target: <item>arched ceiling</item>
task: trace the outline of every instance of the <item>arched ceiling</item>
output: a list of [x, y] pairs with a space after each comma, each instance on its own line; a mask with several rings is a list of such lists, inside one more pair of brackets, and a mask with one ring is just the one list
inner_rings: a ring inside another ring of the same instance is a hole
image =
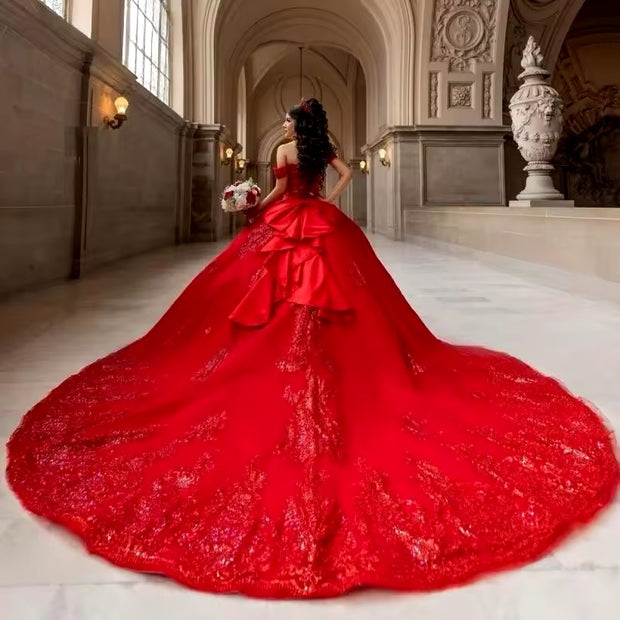
[[605, 0], [585, 0], [585, 1], [571, 25], [567, 37], [579, 36], [593, 31], [597, 33], [613, 31], [618, 31], [620, 28], [620, 2]]
[[339, 0], [337, 5], [331, 0], [260, 0], [195, 0], [202, 29], [193, 35], [200, 37], [200, 52], [195, 72], [198, 83], [196, 91], [202, 99], [196, 107], [205, 122], [235, 123], [230, 117], [231, 103], [235, 101], [236, 80], [231, 80], [252, 57], [252, 70], [264, 75], [269, 71], [266, 58], [280, 46], [305, 44], [314, 49], [331, 49], [326, 58], [339, 73], [346, 70], [344, 58], [350, 54], [361, 64], [367, 84], [368, 130], [375, 133], [380, 125], [412, 123], [413, 116], [413, 97], [415, 33], [413, 0]]
[[[284, 73], [288, 76], [299, 74], [299, 47], [290, 43], [282, 42], [272, 42], [257, 48], [249, 57], [245, 64], [245, 73], [249, 92], [255, 89], [263, 82], [268, 81], [273, 77], [272, 70], [277, 67], [280, 74]], [[350, 78], [352, 63], [356, 66], [359, 64], [355, 58], [345, 51], [332, 47], [320, 46], [304, 46], [302, 60], [303, 73], [306, 73], [311, 65], [313, 74], [319, 74], [327, 73], [347, 84]]]
[[[299, 50], [295, 45], [269, 44], [256, 50], [247, 61], [245, 67], [246, 78], [251, 87], [248, 91], [249, 147], [251, 151], [257, 150], [260, 159], [270, 152], [281, 138], [281, 124], [287, 108], [299, 99]], [[335, 140], [349, 153], [353, 154], [356, 138], [353, 133], [354, 98], [361, 69], [356, 59], [338, 49], [318, 46], [305, 48], [303, 54], [303, 68], [302, 91], [306, 98], [314, 96], [321, 100], [326, 108]]]

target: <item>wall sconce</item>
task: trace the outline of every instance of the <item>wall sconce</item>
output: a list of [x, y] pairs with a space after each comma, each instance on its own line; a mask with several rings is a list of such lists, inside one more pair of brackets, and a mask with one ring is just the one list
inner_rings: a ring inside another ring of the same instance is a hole
[[115, 129], [119, 128], [127, 119], [126, 111], [129, 105], [128, 101], [124, 96], [120, 96], [115, 99], [114, 104], [116, 109], [116, 113], [113, 118], [108, 117], [104, 117], [104, 123], [108, 125], [110, 128]]
[[235, 170], [238, 174], [239, 173], [243, 172], [245, 169], [248, 161], [243, 158], [237, 158], [235, 166]]
[[232, 161], [234, 153], [234, 152], [233, 148], [229, 147], [225, 149], [225, 156], [223, 160], [222, 161], [222, 165], [230, 165]]
[[378, 150], [378, 154], [380, 163], [384, 166], [389, 166], [390, 162], [387, 158], [387, 154], [386, 149], [382, 148]]
[[364, 159], [360, 160], [359, 165], [360, 170], [363, 174], [367, 174], [369, 173], [369, 169], [368, 162], [365, 160], [367, 159]]

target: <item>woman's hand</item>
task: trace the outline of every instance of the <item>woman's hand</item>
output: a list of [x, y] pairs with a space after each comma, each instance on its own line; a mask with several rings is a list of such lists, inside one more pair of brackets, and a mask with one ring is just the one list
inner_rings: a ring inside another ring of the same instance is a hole
[[340, 178], [327, 197], [326, 200], [333, 204], [351, 181], [352, 177], [352, 171], [346, 164], [337, 157], [331, 160], [330, 165], [336, 169], [340, 176]]
[[251, 225], [258, 215], [260, 211], [260, 200], [256, 205], [247, 209], [243, 212], [246, 217], [247, 222]]

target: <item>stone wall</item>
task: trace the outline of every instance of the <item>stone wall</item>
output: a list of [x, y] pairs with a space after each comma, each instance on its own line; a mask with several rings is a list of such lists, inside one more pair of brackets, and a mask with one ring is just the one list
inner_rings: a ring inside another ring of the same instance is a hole
[[[180, 163], [184, 150], [185, 125], [182, 119], [135, 82], [134, 76], [106, 51], [38, 2], [19, 0], [0, 3], [0, 116], [3, 125], [0, 149], [0, 295], [68, 277], [116, 259], [167, 244], [183, 237], [184, 176]], [[119, 130], [111, 130], [102, 119], [114, 113], [113, 100], [121, 93], [130, 101], [129, 119]]]
[[405, 229], [408, 238], [424, 237], [477, 250], [547, 265], [570, 272], [577, 273], [613, 281], [620, 282], [620, 252], [617, 240], [620, 234], [620, 208], [560, 208], [432, 207], [409, 210], [405, 212]]
[[[370, 167], [368, 214], [368, 227], [370, 231], [384, 234], [397, 239], [404, 239], [404, 214], [411, 209], [435, 206], [467, 206], [474, 205], [503, 206], [506, 202], [504, 174], [505, 166], [504, 160], [505, 130], [501, 128], [486, 127], [472, 128], [415, 128], [402, 126], [388, 128], [376, 141], [365, 147]], [[380, 147], [386, 151], [387, 167], [381, 164], [378, 155]]]

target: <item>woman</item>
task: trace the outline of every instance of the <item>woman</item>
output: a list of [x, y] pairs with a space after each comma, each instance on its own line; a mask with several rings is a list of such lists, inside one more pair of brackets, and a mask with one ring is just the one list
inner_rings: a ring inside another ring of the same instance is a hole
[[[124, 567], [166, 574], [192, 587], [212, 591], [239, 591], [259, 597], [315, 597], [336, 595], [361, 585], [425, 591], [464, 582], [478, 575], [536, 559], [611, 501], [619, 478], [612, 436], [594, 412], [557, 383], [508, 355], [479, 348], [446, 344], [431, 334], [405, 300], [358, 227], [332, 204], [352, 176], [329, 142], [325, 111], [313, 98], [291, 109], [284, 122], [285, 135], [295, 139], [277, 150], [276, 185], [249, 226], [195, 279], [147, 335], [70, 377], [27, 414], [9, 442], [8, 479], [26, 508], [66, 526], [84, 539], [88, 549]], [[318, 197], [328, 163], [342, 177], [324, 201]]]

